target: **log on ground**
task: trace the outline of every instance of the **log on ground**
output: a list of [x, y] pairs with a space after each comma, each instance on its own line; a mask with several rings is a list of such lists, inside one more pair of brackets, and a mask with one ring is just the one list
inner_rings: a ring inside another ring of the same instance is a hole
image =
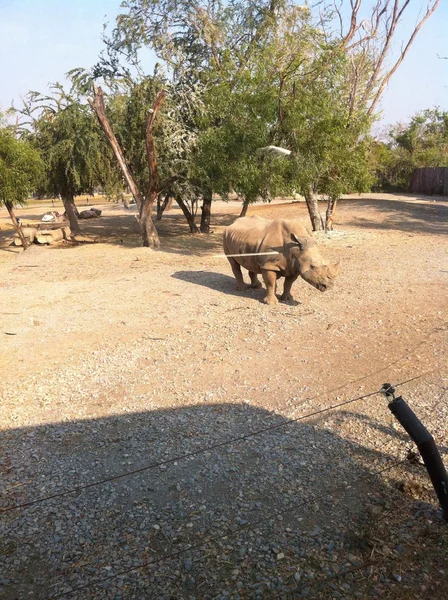
[[51, 244], [58, 241], [65, 239], [69, 239], [71, 235], [71, 231], [69, 227], [61, 227], [63, 228], [38, 230], [36, 233], [35, 240], [38, 244]]
[[[22, 227], [22, 231], [25, 238], [27, 239], [30, 244], [34, 242], [37, 231], [37, 228], [31, 227]], [[22, 241], [18, 233], [14, 234], [13, 243], [16, 246], [22, 246]]]

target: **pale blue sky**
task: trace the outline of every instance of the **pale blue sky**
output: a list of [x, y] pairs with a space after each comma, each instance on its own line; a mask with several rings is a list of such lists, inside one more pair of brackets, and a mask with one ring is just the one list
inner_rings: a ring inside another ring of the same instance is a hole
[[[101, 48], [102, 25], [106, 21], [112, 23], [119, 10], [120, 0], [0, 0], [0, 107], [7, 108], [13, 99], [16, 105], [20, 105], [19, 98], [30, 90], [45, 92], [48, 82], [63, 81], [65, 72], [75, 67], [89, 67], [94, 64]], [[405, 121], [418, 110], [436, 105], [448, 111], [448, 60], [439, 60], [436, 54], [448, 56], [448, 0], [442, 0], [441, 5], [431, 19], [424, 25], [405, 60], [390, 82], [381, 102], [383, 112], [382, 123]], [[417, 12], [411, 13], [403, 25], [404, 29], [408, 29], [413, 25]], [[410, 0], [415, 11], [421, 6], [420, 0]]]

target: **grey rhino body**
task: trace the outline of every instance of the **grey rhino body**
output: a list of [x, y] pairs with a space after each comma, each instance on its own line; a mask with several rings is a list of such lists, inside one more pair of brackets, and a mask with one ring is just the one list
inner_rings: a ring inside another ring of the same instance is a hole
[[[241, 266], [249, 271], [252, 288], [261, 288], [261, 283], [256, 275], [261, 274], [266, 286], [267, 292], [264, 302], [268, 304], [275, 304], [279, 301], [276, 296], [276, 281], [281, 277], [285, 277], [284, 291], [281, 297], [281, 301], [292, 301], [291, 290], [292, 285], [299, 276], [321, 292], [333, 288], [334, 280], [339, 271], [339, 264], [328, 264], [324, 262], [318, 250], [316, 242], [301, 223], [295, 220], [278, 220], [272, 221], [256, 216], [238, 218], [224, 233], [224, 251], [227, 256], [237, 283], [237, 290], [243, 290], [248, 287], [244, 282]], [[240, 254], [255, 254], [255, 256], [230, 256]], [[267, 255], [263, 254], [269, 252], [277, 252], [278, 254]]]

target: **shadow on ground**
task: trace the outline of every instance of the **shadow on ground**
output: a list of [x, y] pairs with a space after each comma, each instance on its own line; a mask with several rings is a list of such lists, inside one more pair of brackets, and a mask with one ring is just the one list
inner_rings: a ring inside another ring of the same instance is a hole
[[[177, 212], [165, 215], [161, 221], [155, 221], [161, 241], [161, 247], [164, 252], [185, 255], [206, 255], [213, 252], [222, 252], [222, 238], [220, 232], [213, 231], [234, 222], [235, 215], [223, 214], [217, 214], [213, 216], [212, 234], [191, 234], [188, 225], [183, 216]], [[138, 223], [135, 217], [135, 208], [125, 212], [117, 206], [115, 215], [103, 215], [96, 219], [84, 220], [79, 221], [81, 234], [90, 237], [99, 243], [119, 245], [125, 247], [141, 247], [141, 237]], [[21, 249], [10, 246], [15, 232], [11, 227], [0, 231], [0, 250], [17, 252]], [[25, 226], [29, 223], [36, 224], [40, 222], [41, 214], [27, 214], [22, 221]], [[64, 242], [63, 246], [69, 248], [75, 247], [72, 243]], [[54, 245], [57, 250], [62, 245]]]
[[[380, 198], [376, 199], [357, 198], [340, 200], [338, 206], [335, 219], [335, 230], [348, 226], [363, 229], [388, 231], [388, 230], [437, 235], [448, 233], [448, 203], [438, 200], [428, 201], [388, 199]], [[237, 218], [237, 214], [216, 212], [212, 214], [211, 234], [191, 234], [183, 216], [177, 208], [164, 214], [162, 220], [155, 222], [160, 236], [162, 250], [168, 253], [203, 256], [213, 253], [222, 252], [222, 228], [228, 226]], [[121, 206], [112, 204], [105, 209], [116, 214], [103, 215], [97, 219], [80, 221], [81, 233], [93, 238], [102, 243], [120, 245], [124, 248], [141, 246], [141, 239], [134, 205], [125, 211]], [[298, 202], [281, 204], [258, 204], [251, 207], [250, 212], [271, 218], [298, 218], [307, 224], [306, 204]], [[14, 232], [10, 229], [0, 231], [0, 250], [18, 252], [9, 248]], [[42, 213], [24, 213], [23, 222], [40, 220]], [[66, 247], [74, 247], [66, 243]]]
[[[201, 598], [241, 599], [310, 597], [333, 598], [335, 589], [342, 598], [365, 597], [362, 593], [378, 593], [384, 598], [409, 598], [409, 589], [419, 589], [422, 568], [429, 569], [434, 586], [442, 578], [437, 550], [426, 532], [427, 558], [424, 552], [415, 557], [414, 548], [430, 513], [433, 534], [440, 527], [432, 508], [401, 495], [387, 484], [385, 477], [374, 473], [394, 464], [398, 457], [342, 439], [322, 422], [292, 422], [279, 415], [247, 405], [200, 405], [10, 430], [3, 433], [3, 471], [5, 478], [2, 507], [33, 501], [78, 486], [88, 486], [84, 490], [3, 514], [4, 531], [1, 539], [2, 597], [8, 600], [63, 598], [89, 599], [110, 598], [142, 599]], [[368, 578], [363, 566], [372, 564], [372, 547], [381, 548], [381, 543], [388, 544], [389, 554], [376, 554], [374, 558], [384, 565], [382, 582], [373, 570]], [[397, 591], [398, 582], [390, 575], [395, 572], [407, 577], [406, 595], [388, 595]], [[396, 474], [402, 477], [418, 468], [407, 463], [400, 465]], [[376, 530], [381, 519], [388, 529], [380, 535]], [[90, 487], [91, 483], [112, 477], [116, 480]], [[262, 434], [241, 438], [251, 432], [266, 429]], [[132, 476], [118, 477], [126, 472], [142, 469]], [[376, 424], [365, 420], [366, 433]], [[401, 510], [390, 510], [395, 498]], [[380, 543], [377, 535], [389, 536]], [[402, 533], [402, 518], [408, 521]], [[199, 449], [215, 445], [203, 453]]]
[[256, 290], [249, 288], [243, 291], [237, 291], [235, 288], [235, 277], [208, 271], [201, 271], [179, 271], [172, 274], [171, 277], [190, 283], [218, 291], [222, 292], [228, 295], [240, 297], [246, 297], [254, 299], [262, 300], [267, 292], [263, 289]]
[[[378, 199], [361, 199], [357, 200], [341, 200], [339, 209], [343, 214], [345, 224], [362, 228], [385, 230], [400, 230], [405, 232], [416, 233], [435, 234], [439, 235], [448, 233], [448, 203], [434, 200], [430, 203], [422, 203], [409, 201]], [[362, 214], [365, 209], [377, 212], [379, 218], [366, 217]]]

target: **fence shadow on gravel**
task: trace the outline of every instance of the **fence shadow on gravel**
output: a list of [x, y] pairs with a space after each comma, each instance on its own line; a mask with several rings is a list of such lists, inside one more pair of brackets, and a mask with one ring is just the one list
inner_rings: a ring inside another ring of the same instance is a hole
[[[305, 585], [335, 572], [333, 566], [345, 564], [350, 554], [363, 558], [371, 553], [367, 531], [372, 525], [371, 508], [382, 511], [394, 493], [377, 471], [401, 458], [342, 439], [321, 421], [290, 422], [283, 417], [246, 404], [202, 405], [9, 430], [3, 433], [3, 471], [5, 478], [2, 508], [23, 503], [165, 460], [275, 424], [287, 425], [264, 433], [102, 485], [2, 514], [4, 526], [1, 545], [2, 596], [5, 600], [64, 598], [88, 599], [117, 598], [133, 599], [194, 598], [270, 598], [296, 584], [301, 576]], [[145, 564], [187, 547], [205, 542], [209, 536], [216, 540], [154, 565]], [[132, 568], [138, 570], [70, 594], [65, 592]], [[398, 478], [418, 467], [405, 463], [389, 473]], [[365, 421], [366, 431], [376, 424]], [[403, 506], [410, 504], [403, 495]]]

